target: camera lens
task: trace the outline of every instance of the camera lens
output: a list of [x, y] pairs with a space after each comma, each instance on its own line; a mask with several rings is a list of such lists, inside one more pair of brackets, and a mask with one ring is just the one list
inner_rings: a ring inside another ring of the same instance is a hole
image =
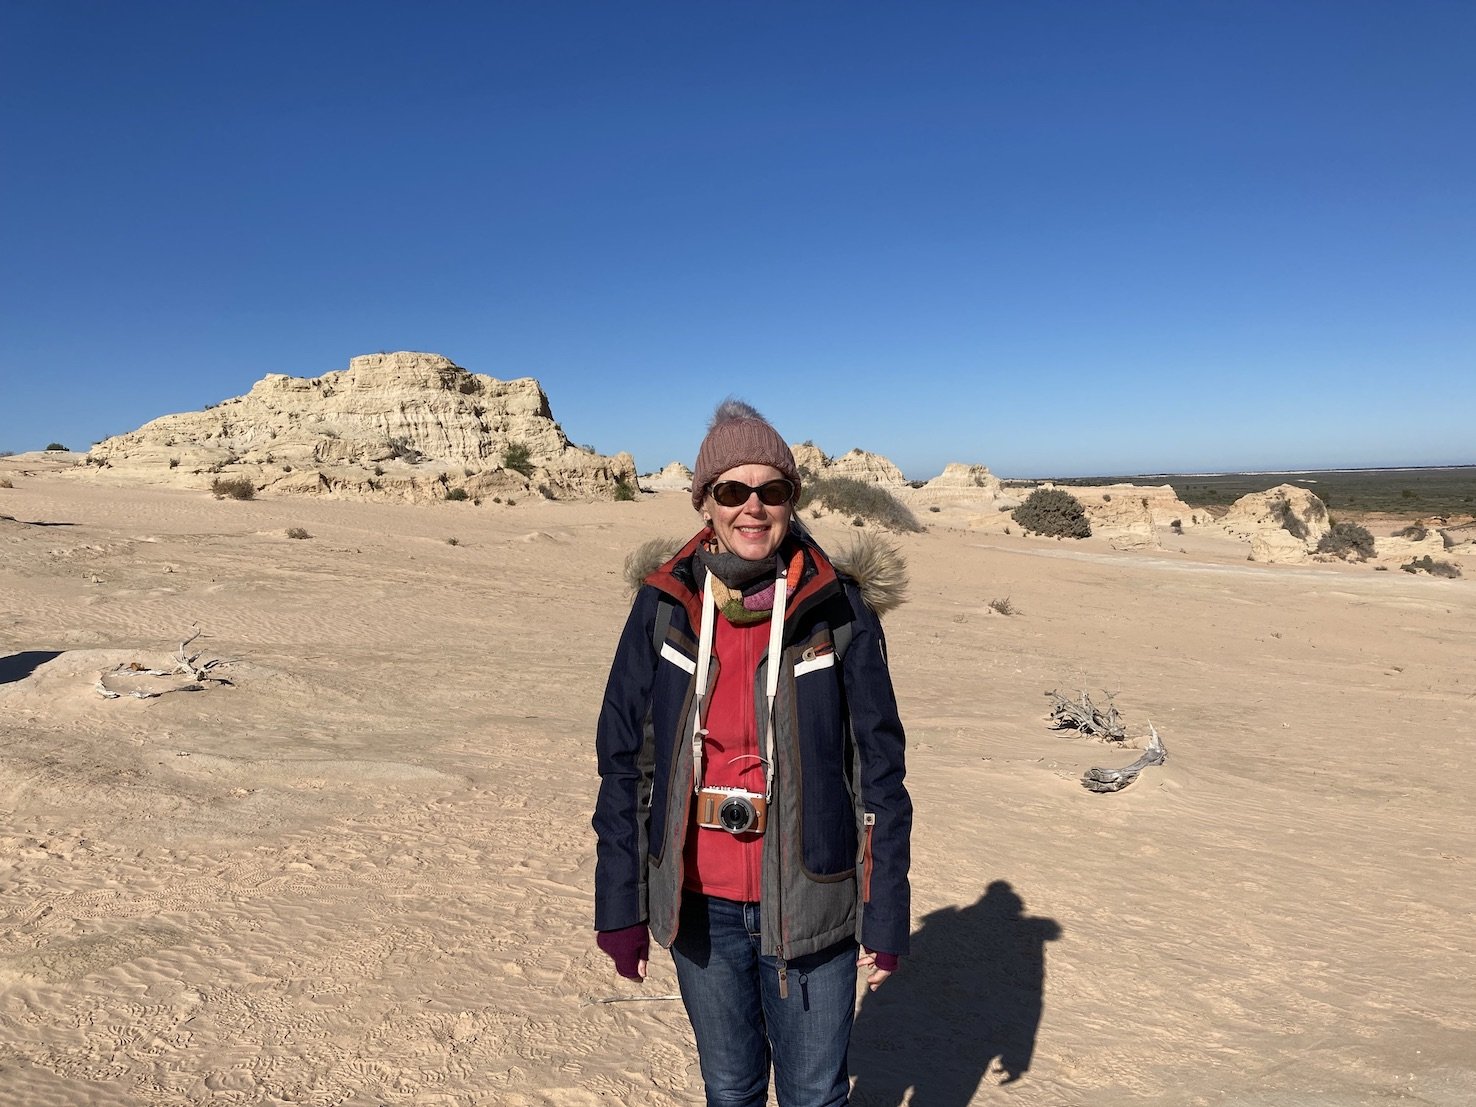
[[731, 797], [722, 804], [718, 813], [719, 822], [728, 832], [739, 833], [748, 830], [756, 821], [756, 814], [751, 802], [741, 797]]

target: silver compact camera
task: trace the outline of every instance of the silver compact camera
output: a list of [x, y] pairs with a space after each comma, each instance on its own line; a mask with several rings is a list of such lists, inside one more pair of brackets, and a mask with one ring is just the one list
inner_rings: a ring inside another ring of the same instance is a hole
[[763, 795], [739, 788], [704, 788], [699, 791], [697, 817], [699, 826], [709, 829], [723, 830], [733, 834], [762, 834], [766, 828], [768, 801]]

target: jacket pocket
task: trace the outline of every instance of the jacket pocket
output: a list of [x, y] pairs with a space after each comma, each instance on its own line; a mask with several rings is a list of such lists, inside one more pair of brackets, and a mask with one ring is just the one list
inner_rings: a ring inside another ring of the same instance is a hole
[[796, 678], [817, 670], [834, 667], [835, 662], [835, 655], [833, 651], [828, 651], [824, 653], [813, 653], [809, 649], [795, 665], [794, 674]]

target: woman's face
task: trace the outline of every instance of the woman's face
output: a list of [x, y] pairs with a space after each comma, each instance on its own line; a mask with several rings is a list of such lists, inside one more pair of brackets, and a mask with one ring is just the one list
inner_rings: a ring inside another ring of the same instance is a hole
[[[744, 502], [736, 507], [726, 507], [716, 502], [710, 487], [704, 501], [704, 513], [709, 516], [720, 549], [750, 560], [760, 560], [773, 556], [787, 534], [793, 506], [789, 501], [777, 506], [765, 505], [756, 492], [749, 494]], [[772, 466], [760, 464], [745, 464], [724, 471], [714, 482], [714, 486], [725, 481], [734, 481], [756, 488], [776, 479], [784, 479], [784, 474]]]

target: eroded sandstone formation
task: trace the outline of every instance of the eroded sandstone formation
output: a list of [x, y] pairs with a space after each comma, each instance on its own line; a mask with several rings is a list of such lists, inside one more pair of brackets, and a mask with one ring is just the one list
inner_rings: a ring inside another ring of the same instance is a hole
[[438, 499], [459, 488], [472, 498], [533, 493], [559, 498], [607, 497], [620, 481], [635, 487], [634, 461], [627, 452], [607, 457], [573, 445], [553, 418], [546, 395], [535, 379], [501, 380], [470, 372], [437, 353], [400, 352], [355, 356], [346, 369], [310, 379], [270, 373], [248, 392], [201, 411], [162, 416], [134, 431], [102, 441], [89, 452], [88, 462], [164, 482], [207, 486], [213, 476], [245, 476], [259, 489], [287, 492], [398, 496], [410, 500]]

